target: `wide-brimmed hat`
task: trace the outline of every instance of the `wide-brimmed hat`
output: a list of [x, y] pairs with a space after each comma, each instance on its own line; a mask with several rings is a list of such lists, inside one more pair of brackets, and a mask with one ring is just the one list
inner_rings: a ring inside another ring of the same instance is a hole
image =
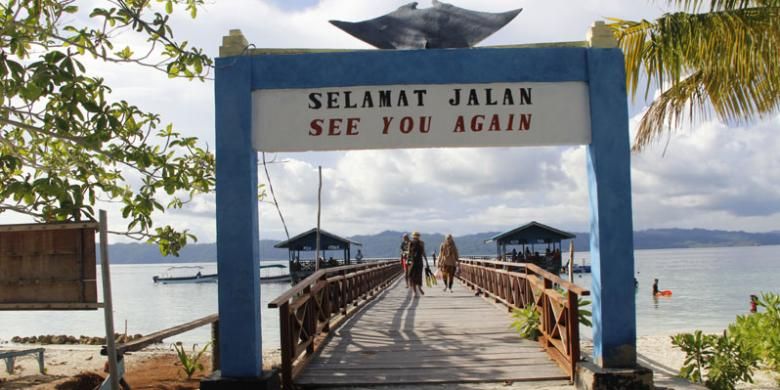
[[412, 233], [412, 237], [420, 237], [420, 233], [416, 231]]

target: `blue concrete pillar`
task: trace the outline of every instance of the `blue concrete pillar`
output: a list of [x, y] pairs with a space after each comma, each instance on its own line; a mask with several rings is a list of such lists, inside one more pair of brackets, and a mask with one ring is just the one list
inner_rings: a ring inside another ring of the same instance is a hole
[[590, 215], [590, 246], [592, 267], [593, 323], [593, 360], [603, 368], [635, 367], [636, 363], [636, 320], [634, 290], [634, 262], [630, 167], [629, 130], [623, 55], [619, 49], [603, 49], [593, 48], [587, 50], [587, 57], [592, 135], [592, 141], [587, 150], [587, 162], [589, 185]]
[[257, 183], [257, 153], [252, 147], [251, 116], [251, 63], [249, 57], [226, 57], [217, 59], [215, 68], [216, 150], [217, 253], [219, 280], [218, 288], [220, 349], [222, 377], [235, 378], [256, 378], [262, 375], [261, 365], [262, 353], [261, 343], [258, 216]]

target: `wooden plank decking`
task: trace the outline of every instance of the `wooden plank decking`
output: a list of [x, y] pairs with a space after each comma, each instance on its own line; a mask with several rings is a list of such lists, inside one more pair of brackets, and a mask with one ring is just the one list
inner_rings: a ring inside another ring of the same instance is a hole
[[427, 295], [415, 299], [404, 286], [403, 281], [398, 281], [363, 310], [341, 326], [295, 381], [298, 386], [319, 387], [354, 385], [376, 385], [540, 381], [553, 381], [557, 384], [568, 383], [568, 377], [548, 356], [537, 343], [521, 339], [508, 326], [511, 321], [507, 312], [491, 304], [456, 282], [454, 293], [442, 292], [441, 285], [425, 290]]

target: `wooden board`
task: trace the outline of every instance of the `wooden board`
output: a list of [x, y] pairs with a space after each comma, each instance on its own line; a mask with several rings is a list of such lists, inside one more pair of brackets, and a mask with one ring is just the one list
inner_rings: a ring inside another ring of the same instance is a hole
[[548, 382], [552, 384], [568, 383], [568, 377], [535, 342], [522, 339], [508, 327], [512, 320], [506, 311], [488, 303], [465, 287], [456, 284], [454, 293], [441, 291], [441, 286], [425, 289], [426, 295], [419, 298], [413, 297], [400, 280], [335, 331], [327, 343], [295, 380], [296, 385], [307, 387], [322, 387], [496, 382], [515, 381]]
[[79, 309], [97, 309], [96, 253], [95, 244], [95, 234], [97, 226], [93, 224], [73, 224], [27, 225], [8, 225], [0, 229], [0, 310], [8, 308], [38, 310], [56, 307], [57, 310]]

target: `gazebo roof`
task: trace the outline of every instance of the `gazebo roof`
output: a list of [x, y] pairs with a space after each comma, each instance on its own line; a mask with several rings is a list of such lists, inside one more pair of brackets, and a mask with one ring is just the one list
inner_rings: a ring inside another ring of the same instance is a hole
[[[285, 241], [280, 242], [274, 245], [275, 248], [287, 248], [292, 251], [294, 250], [301, 251], [312, 251], [316, 250], [316, 234], [317, 228], [313, 228], [309, 230]], [[339, 250], [349, 248], [351, 245], [362, 246], [362, 244], [333, 234], [320, 229], [320, 246], [321, 250]]]
[[533, 221], [527, 224], [509, 231], [499, 234], [486, 241], [487, 242], [496, 242], [499, 244], [507, 244], [532, 243], [540, 241], [548, 242], [559, 241], [566, 239], [571, 239], [576, 237], [574, 234], [562, 231], [540, 223]]

